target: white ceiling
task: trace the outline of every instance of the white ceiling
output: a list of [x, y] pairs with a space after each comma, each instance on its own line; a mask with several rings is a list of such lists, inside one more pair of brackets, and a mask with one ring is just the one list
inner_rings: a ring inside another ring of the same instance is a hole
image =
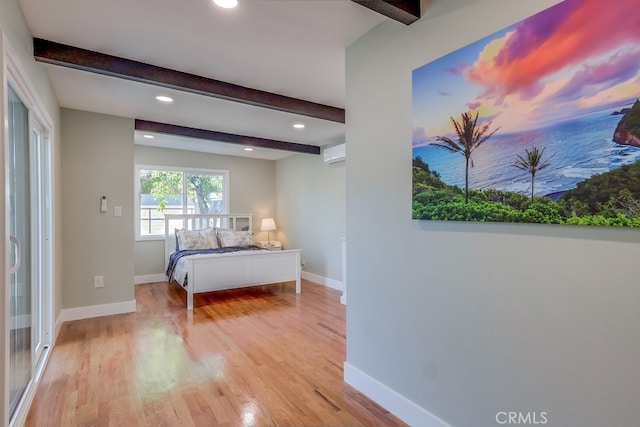
[[[344, 108], [345, 84], [345, 48], [386, 18], [349, 0], [239, 0], [239, 7], [231, 10], [219, 8], [210, 0], [19, 0], [33, 36], [57, 42], [309, 101]], [[159, 87], [52, 65], [46, 65], [50, 79], [62, 107], [173, 124], [215, 131], [321, 146], [344, 140], [344, 124], [321, 120]], [[157, 135], [152, 144], [276, 160], [291, 154], [283, 151], [256, 149], [249, 154], [236, 145], [218, 142], [196, 141]], [[168, 94], [176, 100], [170, 105], [159, 104], [154, 98], [157, 94]], [[294, 122], [305, 122], [305, 130], [292, 129]], [[136, 135], [136, 142], [142, 141], [141, 135]]]

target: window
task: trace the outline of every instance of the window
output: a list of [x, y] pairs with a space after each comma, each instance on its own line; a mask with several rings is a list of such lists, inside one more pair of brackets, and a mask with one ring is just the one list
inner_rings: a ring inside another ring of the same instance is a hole
[[227, 213], [228, 199], [228, 171], [212, 170], [199, 170], [137, 165], [136, 170], [136, 194], [137, 206], [136, 231], [138, 240], [153, 239], [164, 236], [164, 214], [218, 214]]

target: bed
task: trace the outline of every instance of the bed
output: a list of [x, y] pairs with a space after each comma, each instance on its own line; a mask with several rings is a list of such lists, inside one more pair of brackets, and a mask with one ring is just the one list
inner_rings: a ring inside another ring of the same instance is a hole
[[187, 310], [193, 310], [193, 295], [199, 293], [263, 285], [284, 282], [295, 281], [296, 294], [301, 292], [300, 268], [300, 249], [294, 249], [273, 251], [253, 245], [252, 224], [253, 219], [251, 214], [222, 214], [216, 215], [182, 214], [178, 215], [168, 214], [165, 217], [165, 269], [169, 281], [176, 281], [187, 293]]

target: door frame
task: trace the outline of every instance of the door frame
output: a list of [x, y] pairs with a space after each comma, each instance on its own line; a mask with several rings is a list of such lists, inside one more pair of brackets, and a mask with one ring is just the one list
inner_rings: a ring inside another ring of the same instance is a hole
[[[44, 349], [51, 346], [52, 313], [53, 307], [51, 303], [53, 284], [53, 277], [51, 268], [53, 260], [51, 243], [52, 239], [51, 206], [50, 200], [51, 188], [51, 170], [50, 129], [30, 110], [29, 117], [30, 131], [29, 135], [31, 174], [31, 185], [31, 206], [36, 209], [31, 216], [32, 242], [31, 240], [32, 258], [39, 261], [32, 264], [32, 276], [36, 281], [41, 280], [41, 287], [32, 289], [32, 314], [37, 312], [36, 301], [33, 297], [33, 291], [41, 290], [42, 294], [40, 298], [41, 312], [41, 324], [32, 326], [32, 331], [39, 330], [41, 342], [36, 343], [36, 333], [32, 333], [32, 347], [35, 357], [32, 364], [32, 372], [36, 373]], [[38, 135], [38, 140], [34, 135], [35, 131]]]

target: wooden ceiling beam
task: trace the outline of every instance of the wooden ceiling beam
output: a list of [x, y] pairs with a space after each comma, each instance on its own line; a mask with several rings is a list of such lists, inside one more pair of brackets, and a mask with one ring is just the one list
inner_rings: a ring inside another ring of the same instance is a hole
[[137, 119], [135, 121], [135, 129], [141, 131], [180, 136], [234, 144], [249, 147], [272, 149], [300, 153], [319, 155], [321, 151], [320, 147], [316, 146], [275, 140], [213, 131], [156, 122]]
[[134, 81], [226, 100], [340, 123], [345, 123], [345, 109], [330, 106], [259, 90], [196, 75], [76, 47], [34, 37], [34, 56], [37, 61]]
[[409, 25], [421, 18], [421, 0], [352, 0], [352, 1], [402, 23]]

